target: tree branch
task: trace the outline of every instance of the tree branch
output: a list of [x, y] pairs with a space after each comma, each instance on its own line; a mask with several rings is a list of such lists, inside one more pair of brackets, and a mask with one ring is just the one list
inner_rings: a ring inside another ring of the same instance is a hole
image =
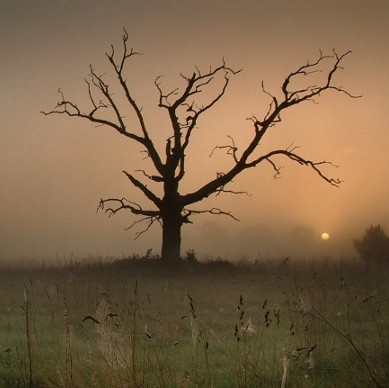
[[329, 165], [337, 168], [338, 166], [334, 165], [332, 162], [324, 161], [315, 162], [308, 159], [306, 159], [295, 153], [293, 151], [296, 147], [291, 150], [287, 149], [281, 150], [274, 150], [256, 159], [251, 162], [246, 164], [247, 168], [256, 167], [260, 162], [266, 161], [271, 164], [275, 171], [275, 177], [278, 177], [280, 174], [280, 168], [276, 166], [274, 162], [271, 158], [278, 155], [282, 155], [285, 156], [301, 165], [304, 165], [310, 167], [325, 181], [333, 186], [337, 187], [343, 182], [338, 178], [332, 178], [325, 175], [319, 168], [324, 165]]
[[163, 182], [163, 177], [154, 175], [150, 175], [145, 172], [145, 170], [139, 169], [134, 171], [139, 172], [140, 172], [146, 177], [151, 180], [155, 182]]
[[230, 212], [227, 212], [222, 210], [218, 208], [213, 208], [206, 210], [196, 210], [184, 208], [183, 213], [184, 223], [192, 223], [189, 219], [190, 216], [194, 214], [202, 214], [206, 213], [214, 215], [224, 215], [229, 217], [236, 221], [240, 221]]
[[215, 150], [226, 150], [226, 153], [227, 155], [231, 155], [233, 159], [237, 164], [238, 162], [238, 160], [236, 152], [237, 152], [238, 148], [236, 147], [234, 139], [229, 135], [227, 137], [231, 140], [232, 144], [233, 145], [216, 146], [214, 147], [209, 156], [210, 157], [212, 157]]
[[114, 70], [119, 80], [121, 86], [125, 94], [126, 98], [130, 105], [133, 109], [137, 117], [143, 136], [144, 140], [143, 144], [146, 148], [158, 172], [162, 174], [164, 169], [163, 164], [157, 151], [153, 143], [150, 138], [141, 109], [136, 102], [131, 93], [123, 76], [122, 72], [127, 59], [140, 54], [132, 49], [128, 52], [127, 44], [128, 38], [128, 33], [124, 28], [123, 43], [123, 50], [121, 58], [118, 63], [115, 59], [115, 52], [113, 46], [111, 46], [112, 48], [111, 54], [105, 53]]
[[[290, 73], [285, 80], [283, 84], [282, 89], [285, 98], [284, 102], [286, 102], [288, 106], [300, 103], [306, 100], [310, 100], [325, 90], [329, 90], [332, 89], [343, 93], [352, 98], [358, 98], [362, 96], [358, 95], [354, 95], [348, 92], [341, 87], [332, 85], [333, 76], [338, 69], [343, 69], [340, 65], [341, 61], [352, 52], [348, 51], [341, 55], [338, 55], [334, 49], [333, 51], [333, 55], [323, 55], [321, 51], [318, 59], [312, 63], [308, 61], [307, 64], [302, 66], [295, 71]], [[317, 67], [326, 60], [335, 59], [334, 63], [328, 72], [322, 85], [313, 85], [300, 89], [291, 91], [288, 89], [289, 85], [294, 78], [298, 76], [308, 76], [315, 73], [321, 72], [323, 71]]]
[[162, 202], [160, 198], [159, 198], [152, 192], [141, 182], [135, 178], [135, 177], [123, 170], [123, 172], [131, 182], [134, 186], [141, 190], [146, 197], [151, 201], [160, 209], [162, 204]]
[[[96, 124], [109, 126], [121, 134], [139, 143], [144, 146], [153, 162], [154, 166], [161, 175], [164, 171], [164, 166], [155, 147], [149, 136], [145, 122], [140, 108], [137, 104], [130, 91], [122, 74], [126, 61], [132, 57], [140, 54], [132, 49], [128, 50], [127, 46], [128, 34], [124, 28], [123, 43], [123, 51], [120, 58], [117, 62], [114, 55], [116, 55], [114, 46], [110, 45], [112, 49], [110, 54], [105, 53], [116, 74], [123, 91], [138, 120], [142, 134], [142, 137], [133, 132], [129, 132], [124, 121], [119, 109], [110, 92], [109, 85], [104, 82], [103, 75], [98, 75], [90, 65], [90, 74], [91, 81], [86, 80], [89, 99], [93, 107], [89, 113], [82, 112], [74, 102], [65, 99], [61, 89], [59, 92], [62, 98], [58, 103], [55, 109], [47, 112], [44, 111], [40, 112], [46, 115], [55, 114], [66, 114], [71, 117], [75, 116], [89, 121]], [[101, 108], [111, 108], [116, 118], [116, 122], [101, 118], [95, 115]], [[92, 89], [92, 84], [107, 102], [105, 103], [101, 101], [97, 104], [93, 96]]]
[[[184, 90], [180, 93], [179, 88], [174, 89], [169, 92], [164, 92], [161, 86], [161, 76], [155, 80], [155, 85], [159, 93], [159, 107], [165, 108], [168, 111], [173, 130], [173, 136], [167, 140], [167, 141], [166, 164], [171, 174], [179, 168], [178, 174], [174, 174], [177, 181], [181, 180], [184, 175], [184, 165], [185, 151], [189, 144], [192, 133], [200, 116], [217, 103], [225, 93], [229, 82], [229, 76], [238, 74], [241, 71], [235, 71], [226, 65], [224, 61], [221, 65], [215, 68], [210, 68], [208, 72], [204, 73], [197, 69], [190, 77], [180, 74], [187, 84]], [[203, 93], [219, 74], [223, 76], [224, 81], [220, 91], [207, 102], [199, 107], [195, 102], [194, 96]], [[170, 144], [173, 139], [173, 145]]]
[[135, 220], [129, 227], [125, 228], [125, 230], [128, 230], [132, 228], [139, 223], [148, 222], [147, 226], [142, 230], [135, 233], [136, 235], [135, 240], [148, 231], [155, 222], [161, 223], [159, 214], [158, 216], [150, 216], [143, 218], [139, 220]]
[[[352, 98], [358, 98], [362, 96], [352, 94], [343, 89], [343, 87], [333, 85], [333, 75], [341, 68], [340, 64], [351, 51], [345, 53], [339, 56], [334, 50], [333, 55], [325, 56], [320, 52], [319, 58], [300, 67], [286, 77], [281, 88], [283, 95], [281, 99], [276, 97], [266, 90], [262, 82], [262, 91], [270, 97], [271, 101], [267, 112], [262, 120], [257, 119], [254, 115], [247, 120], [252, 121], [254, 129], [253, 136], [239, 158], [235, 152], [234, 146], [223, 146], [215, 147], [215, 149], [225, 149], [233, 155], [235, 164], [225, 174], [217, 176], [215, 179], [205, 184], [196, 191], [189, 193], [181, 198], [185, 206], [200, 201], [214, 193], [217, 192], [244, 170], [248, 168], [254, 167], [263, 161], [270, 163], [275, 171], [275, 177], [279, 177], [280, 169], [271, 158], [277, 155], [283, 155], [300, 164], [311, 167], [320, 177], [333, 186], [339, 186], [342, 181], [337, 178], [333, 178], [329, 177], [322, 172], [320, 168], [323, 164], [334, 165], [328, 161], [315, 162], [304, 158], [298, 155], [289, 149], [280, 150], [276, 150], [257, 158], [250, 162], [249, 159], [259, 147], [261, 140], [268, 130], [281, 120], [281, 113], [290, 107], [307, 101], [311, 101], [322, 93], [328, 90], [334, 90], [343, 93]], [[304, 87], [293, 90], [290, 85], [295, 78], [302, 76], [307, 77], [320, 72], [325, 73], [324, 80], [320, 85], [311, 85]], [[319, 67], [327, 60], [334, 62], [326, 72]]]
[[[124, 230], [129, 230], [130, 229], [139, 223], [144, 223], [142, 222], [148, 221], [148, 225], [142, 230], [136, 233], [136, 239], [149, 230], [152, 225], [156, 222], [160, 222], [160, 214], [159, 210], [147, 210], [143, 209], [140, 205], [134, 202], [128, 200], [124, 198], [120, 199], [115, 198], [111, 198], [107, 199], [101, 199], [97, 210], [98, 212], [101, 208], [106, 213], [108, 213], [110, 217], [122, 210], [130, 210], [130, 212], [136, 215], [141, 215], [146, 216], [140, 220], [136, 220], [128, 227]], [[118, 205], [114, 207], [109, 207], [105, 209], [105, 203], [113, 203]]]
[[[71, 117], [77, 117], [99, 125], [103, 125], [111, 127], [121, 134], [145, 146], [145, 142], [143, 138], [133, 133], [127, 131], [126, 127], [119, 113], [119, 111], [113, 100], [109, 94], [108, 87], [96, 74], [91, 73], [92, 83], [109, 101], [110, 105], [104, 104], [103, 102], [96, 104], [92, 95], [90, 82], [86, 81], [88, 89], [88, 94], [93, 107], [89, 113], [82, 112], [75, 103], [69, 100], [65, 99], [64, 95], [61, 89], [58, 89], [58, 93], [61, 95], [61, 99], [57, 104], [54, 110], [48, 111], [41, 111], [41, 113], [45, 115], [60, 114], [65, 114]], [[118, 123], [95, 116], [96, 112], [101, 108], [108, 108], [112, 107], [119, 122]]]
[[[130, 201], [125, 198], [117, 199], [119, 198], [109, 198], [107, 199], [101, 199], [98, 207], [97, 211], [102, 210], [106, 213], [108, 213], [110, 217], [122, 210], [130, 210], [132, 214], [139, 215], [149, 216], [155, 217], [159, 216], [159, 210], [145, 210], [138, 204], [134, 202]], [[105, 208], [105, 203], [117, 203], [118, 205], [114, 207]]]

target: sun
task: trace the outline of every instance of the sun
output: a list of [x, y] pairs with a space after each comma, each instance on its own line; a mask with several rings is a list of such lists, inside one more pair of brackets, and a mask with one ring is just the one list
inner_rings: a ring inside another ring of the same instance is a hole
[[330, 237], [330, 235], [326, 232], [322, 233], [321, 236], [322, 240], [326, 240], [325, 241], [329, 239]]

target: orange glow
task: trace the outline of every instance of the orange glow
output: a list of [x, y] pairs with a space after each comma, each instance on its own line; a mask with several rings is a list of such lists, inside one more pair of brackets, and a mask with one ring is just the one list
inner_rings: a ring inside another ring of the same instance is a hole
[[[80, 258], [92, 256], [120, 257], [134, 253], [159, 252], [162, 233], [157, 225], [135, 241], [135, 229], [122, 231], [137, 219], [124, 214], [109, 218], [102, 212], [96, 213], [100, 198], [124, 197], [147, 208], [148, 203], [122, 172], [154, 174], [148, 158], [127, 139], [109, 129], [64, 116], [43, 116], [40, 111], [53, 109], [58, 101], [58, 88], [86, 114], [92, 110], [85, 81], [91, 63], [98, 74], [103, 74], [121, 108], [130, 130], [140, 136], [136, 119], [127, 108], [126, 97], [120, 93], [105, 54], [113, 43], [119, 56], [123, 26], [129, 32], [129, 46], [144, 55], [134, 57], [124, 73], [158, 150], [164, 155], [171, 120], [158, 105], [158, 95], [154, 82], [160, 74], [165, 93], [185, 87], [185, 80], [179, 75], [190, 76], [198, 68], [202, 71], [219, 66], [225, 57], [227, 66], [244, 70], [231, 80], [224, 97], [200, 119], [187, 152], [182, 194], [191, 192], [231, 167], [232, 157], [221, 148], [209, 156], [214, 147], [231, 144], [229, 136], [234, 139], [239, 157], [253, 136], [253, 126], [247, 117], [265, 118], [273, 99], [262, 88], [279, 99], [283, 97], [282, 85], [287, 74], [319, 56], [319, 49], [330, 56], [333, 47], [340, 53], [353, 50], [333, 83], [364, 98], [352, 99], [342, 93], [325, 93], [314, 103], [291, 107], [279, 123], [267, 131], [255, 158], [272, 150], [298, 146], [298, 153], [312, 161], [331, 161], [338, 167], [322, 165], [325, 174], [345, 181], [337, 189], [327, 184], [310, 169], [280, 157], [276, 162], [282, 169], [279, 179], [274, 179], [272, 165], [266, 163], [239, 176], [225, 189], [249, 194], [211, 196], [193, 210], [205, 210], [215, 207], [231, 213], [241, 221], [207, 215], [197, 217], [183, 228], [182, 253], [193, 248], [198, 258], [207, 257], [239, 258], [312, 257], [323, 253], [332, 257], [355, 256], [353, 238], [358, 238], [370, 224], [380, 224], [389, 231], [389, 216], [385, 211], [389, 194], [389, 181], [387, 175], [389, 136], [387, 121], [387, 101], [389, 52], [387, 48], [389, 1], [377, 0], [372, 7], [369, 2], [344, 0], [341, 7], [330, 6], [328, 1], [304, 1], [304, 12], [292, 1], [225, 0], [186, 2], [105, 1], [93, 0], [94, 8], [87, 2], [50, 2], [0, 1], [1, 59], [0, 170], [0, 260], [17, 257], [61, 259], [73, 254]], [[209, 95], [204, 95], [199, 104], [205, 104]], [[154, 189], [158, 183], [145, 180]]]

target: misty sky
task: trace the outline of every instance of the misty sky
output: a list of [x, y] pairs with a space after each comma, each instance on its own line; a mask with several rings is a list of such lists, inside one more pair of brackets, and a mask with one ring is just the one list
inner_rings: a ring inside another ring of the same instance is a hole
[[[389, 232], [388, 198], [389, 132], [388, 114], [389, 66], [389, 4], [387, 0], [256, 0], [204, 0], [106, 1], [0, 0], [0, 258], [41, 258], [103, 256], [116, 257], [160, 248], [160, 229], [156, 225], [149, 233], [134, 242], [134, 231], [123, 231], [134, 219], [123, 213], [112, 218], [96, 211], [100, 198], [123, 197], [142, 203], [142, 199], [122, 173], [123, 169], [133, 171], [143, 166], [139, 148], [109, 129], [62, 116], [44, 116], [39, 111], [53, 109], [58, 101], [58, 88], [81, 106], [89, 107], [84, 79], [91, 63], [99, 74], [110, 71], [105, 55], [111, 44], [120, 47], [123, 26], [130, 33], [129, 45], [142, 53], [127, 69], [126, 77], [158, 142], [161, 148], [168, 128], [166, 118], [158, 107], [158, 93], [154, 85], [155, 78], [162, 74], [165, 90], [183, 85], [179, 73], [190, 75], [196, 67], [206, 70], [226, 60], [228, 65], [244, 71], [233, 78], [225, 97], [216, 108], [201, 120], [188, 156], [185, 191], [192, 190], [228, 167], [229, 158], [220, 152], [209, 159], [213, 146], [227, 144], [229, 134], [244, 144], [242, 133], [251, 133], [250, 116], [265, 117], [269, 101], [261, 92], [261, 80], [270, 92], [277, 94], [286, 76], [309, 59], [316, 59], [320, 48], [324, 53], [353, 51], [344, 62], [344, 69], [336, 75], [335, 82], [354, 94], [362, 94], [363, 98], [355, 100], [334, 92], [323, 93], [317, 104], [310, 103], [291, 109], [265, 140], [265, 147], [285, 148], [294, 142], [303, 156], [317, 160], [329, 160], [341, 167], [325, 170], [328, 174], [345, 180], [339, 189], [328, 185], [307, 168], [282, 160], [282, 178], [274, 181], [272, 168], [264, 165], [237, 178], [231, 189], [248, 191], [252, 196], [220, 196], [204, 204], [203, 208], [217, 206], [234, 214], [241, 222], [215, 216], [196, 216], [193, 225], [183, 227], [183, 251], [193, 248], [201, 258], [207, 255], [230, 257], [328, 256], [339, 257], [353, 255], [352, 239], [361, 236], [369, 224], [380, 224]], [[320, 239], [321, 232], [328, 232], [331, 237], [327, 242]]]

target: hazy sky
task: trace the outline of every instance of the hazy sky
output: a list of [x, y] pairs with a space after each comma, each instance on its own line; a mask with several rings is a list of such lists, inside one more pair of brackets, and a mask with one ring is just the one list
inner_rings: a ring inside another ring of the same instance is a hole
[[[324, 53], [354, 51], [344, 62], [344, 69], [337, 74], [335, 82], [355, 94], [362, 94], [363, 98], [355, 100], [333, 92], [323, 94], [317, 104], [308, 103], [286, 113], [265, 141], [267, 147], [285, 148], [294, 141], [303, 157], [330, 160], [341, 167], [326, 172], [344, 180], [340, 188], [329, 186], [308, 169], [282, 159], [282, 179], [273, 180], [273, 171], [267, 165], [248, 171], [234, 182], [233, 189], [250, 191], [251, 197], [221, 196], [204, 204], [204, 209], [214, 205], [234, 214], [241, 222], [214, 216], [196, 216], [193, 225], [183, 227], [183, 252], [192, 247], [200, 255], [221, 255], [233, 258], [247, 254], [253, 257], [353, 255], [352, 238], [361, 236], [370, 224], [380, 224], [389, 232], [389, 185], [387, 169], [389, 165], [388, 75], [389, 63], [389, 2], [385, 0], [238, 0], [72, 1], [38, 0], [30, 1], [0, 0], [0, 258], [26, 257], [39, 258], [69, 257], [72, 253], [81, 258], [89, 255], [118, 256], [160, 248], [160, 230], [158, 226], [135, 242], [133, 231], [122, 231], [134, 220], [124, 213], [111, 218], [95, 210], [101, 197], [123, 197], [143, 202], [121, 171], [142, 168], [142, 156], [133, 144], [110, 130], [63, 116], [43, 116], [40, 111], [53, 109], [58, 99], [57, 89], [61, 88], [67, 97], [84, 106], [88, 103], [84, 80], [92, 63], [99, 74], [110, 71], [105, 55], [112, 43], [120, 48], [122, 28], [126, 27], [130, 35], [129, 44], [142, 53], [128, 68], [126, 76], [156, 137], [168, 126], [157, 104], [158, 95], [153, 82], [158, 75], [163, 75], [166, 88], [183, 85], [179, 73], [191, 74], [195, 66], [206, 70], [221, 63], [223, 56], [229, 65], [244, 72], [233, 78], [223, 101], [200, 122], [188, 160], [188, 177], [183, 190], [191, 190], [227, 167], [230, 160], [221, 153], [210, 159], [208, 155], [215, 145], [226, 144], [228, 135], [239, 138], [238, 134], [252, 129], [246, 117], [266, 115], [268, 101], [259, 88], [263, 79], [267, 89], [277, 94], [286, 75], [309, 59], [317, 58], [320, 48]], [[327, 242], [320, 239], [321, 232], [327, 232], [332, 236]]]

